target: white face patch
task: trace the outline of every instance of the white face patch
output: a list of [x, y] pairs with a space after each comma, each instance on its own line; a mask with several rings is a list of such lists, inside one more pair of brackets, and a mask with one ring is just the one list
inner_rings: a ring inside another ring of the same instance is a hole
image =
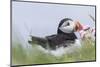
[[74, 22], [69, 20], [69, 21], [64, 22], [61, 26], [61, 27], [58, 28], [65, 33], [72, 33], [73, 32], [75, 27], [75, 23]]

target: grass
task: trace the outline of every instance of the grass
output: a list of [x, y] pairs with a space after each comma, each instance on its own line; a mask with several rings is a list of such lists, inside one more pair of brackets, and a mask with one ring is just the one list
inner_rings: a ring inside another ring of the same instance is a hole
[[15, 65], [20, 65], [35, 64], [43, 64], [50, 63], [54, 63], [67, 62], [65, 63], [69, 62], [84, 61], [90, 61], [95, 60], [95, 42], [89, 39], [85, 39], [87, 40], [82, 41], [82, 48], [77, 50], [79, 51], [77, 52], [75, 52], [70, 54], [66, 54], [60, 57], [56, 57], [49, 54], [45, 54], [45, 53], [39, 50], [38, 49], [38, 48], [34, 46], [31, 50], [24, 50], [26, 49], [22, 47], [21, 44], [16, 43], [12, 45], [12, 64]]

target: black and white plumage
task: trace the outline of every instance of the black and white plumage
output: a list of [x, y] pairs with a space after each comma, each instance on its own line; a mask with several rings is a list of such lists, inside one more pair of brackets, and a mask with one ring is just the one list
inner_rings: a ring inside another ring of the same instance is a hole
[[[63, 55], [66, 51], [63, 50], [66, 48], [68, 48], [69, 50], [70, 46], [80, 46], [79, 45], [79, 43], [76, 45], [77, 42], [80, 42], [76, 40], [78, 39], [77, 38], [74, 32], [78, 30], [78, 26], [77, 23], [72, 20], [73, 19], [67, 18], [65, 18], [61, 20], [58, 27], [57, 34], [52, 35], [44, 37], [44, 38], [39, 37], [31, 36], [31, 41], [27, 41], [32, 45], [32, 44], [36, 44], [39, 45], [45, 49], [50, 50], [51, 50], [51, 53], [55, 54], [53, 55], [58, 55], [59, 50], [62, 50], [64, 52]], [[61, 48], [63, 49], [60, 49]]]

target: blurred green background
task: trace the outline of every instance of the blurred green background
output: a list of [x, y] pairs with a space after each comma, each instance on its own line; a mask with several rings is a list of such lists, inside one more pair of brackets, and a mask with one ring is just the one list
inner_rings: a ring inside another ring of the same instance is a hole
[[92, 61], [96, 60], [95, 57], [95, 41], [93, 41], [89, 39], [86, 39], [81, 42], [82, 46], [82, 48], [78, 49], [77, 52], [69, 53], [71, 54], [65, 54], [62, 56], [58, 57], [52, 56], [54, 55], [47, 54], [42, 51], [39, 50], [37, 46], [37, 45], [32, 46], [32, 49], [28, 50], [24, 49], [21, 45], [22, 44], [16, 43], [12, 44], [12, 65], [20, 65], [35, 64], [39, 64], [54, 63], [58, 63], [67, 62], [65, 63], [70, 62], [85, 61]]

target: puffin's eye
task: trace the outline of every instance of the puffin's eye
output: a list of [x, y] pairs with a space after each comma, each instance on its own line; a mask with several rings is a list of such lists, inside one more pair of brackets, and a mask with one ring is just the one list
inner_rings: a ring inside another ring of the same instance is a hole
[[68, 26], [71, 24], [68, 22], [67, 25]]
[[70, 21], [66, 21], [68, 22], [63, 23], [62, 27], [70, 26], [71, 22]]

